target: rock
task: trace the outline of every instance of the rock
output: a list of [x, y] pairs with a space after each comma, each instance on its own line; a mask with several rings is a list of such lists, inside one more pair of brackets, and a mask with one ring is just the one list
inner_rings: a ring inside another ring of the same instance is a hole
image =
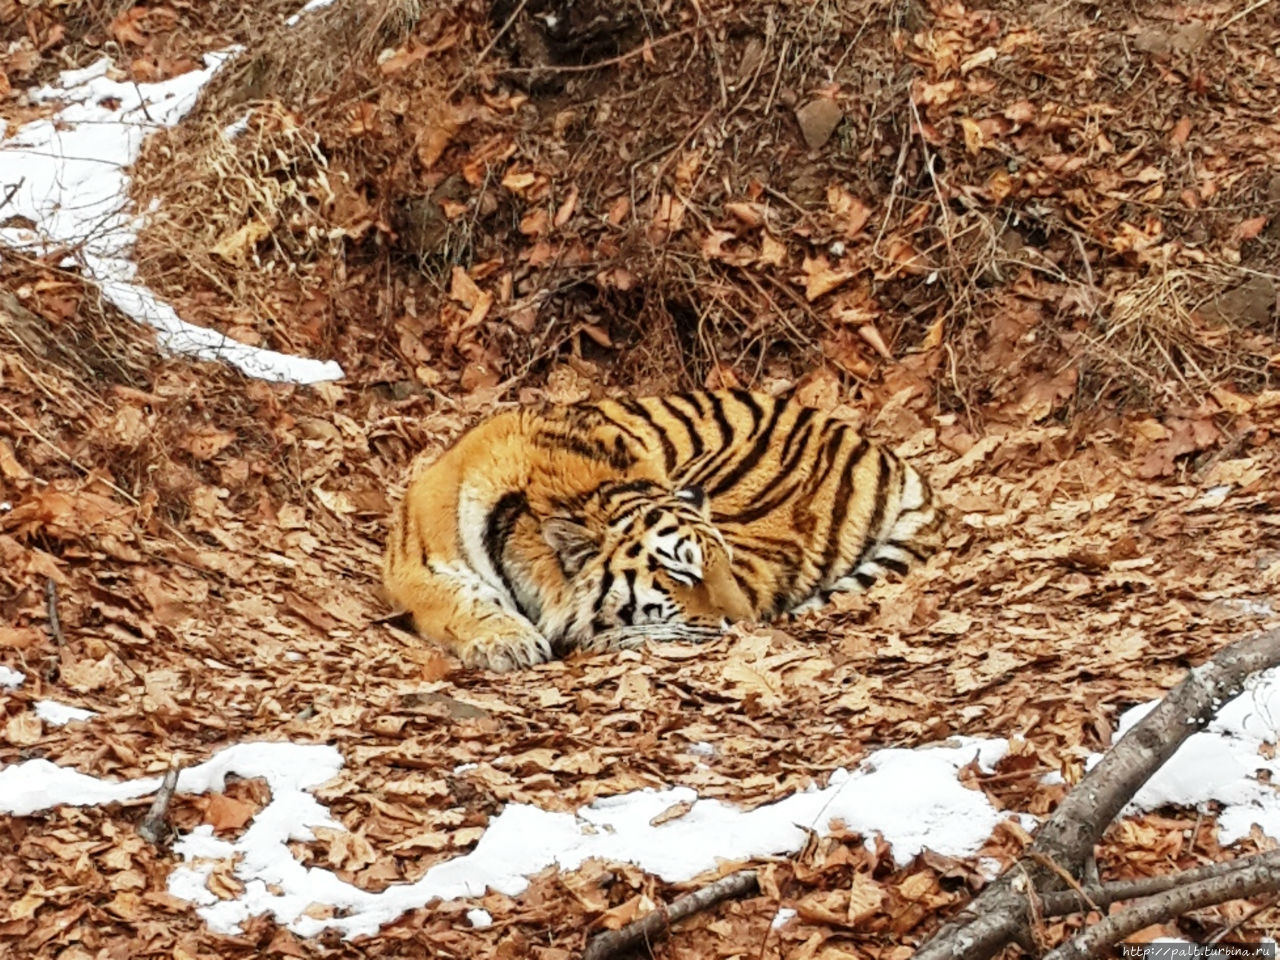
[[1238, 326], [1251, 326], [1267, 324], [1276, 305], [1277, 289], [1274, 279], [1266, 276], [1254, 276], [1238, 286], [1222, 293], [1208, 301], [1199, 311], [1208, 319]]
[[1206, 24], [1200, 21], [1192, 21], [1177, 28], [1173, 33], [1171, 42], [1174, 49], [1182, 53], [1190, 53], [1201, 47], [1209, 35], [1209, 30]]
[[1168, 55], [1173, 50], [1173, 42], [1166, 32], [1158, 28], [1146, 28], [1139, 31], [1134, 38], [1133, 43], [1135, 48], [1142, 52], [1154, 54], [1158, 56]]
[[843, 112], [833, 100], [825, 97], [819, 97], [796, 109], [795, 114], [807, 146], [812, 150], [817, 150], [825, 144], [843, 118]]

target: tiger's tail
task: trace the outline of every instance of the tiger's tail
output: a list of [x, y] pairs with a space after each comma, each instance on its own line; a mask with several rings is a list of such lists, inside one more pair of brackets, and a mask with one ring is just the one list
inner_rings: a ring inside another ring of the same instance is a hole
[[903, 576], [913, 566], [924, 562], [940, 547], [941, 514], [928, 483], [910, 464], [900, 461], [896, 497], [896, 509], [887, 510], [885, 519], [852, 575], [861, 589], [867, 589], [888, 570]]

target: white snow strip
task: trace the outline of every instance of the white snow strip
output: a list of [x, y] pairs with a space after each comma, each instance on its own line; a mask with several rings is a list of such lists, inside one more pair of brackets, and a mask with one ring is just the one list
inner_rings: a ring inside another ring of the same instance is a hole
[[0, 689], [15, 689], [21, 686], [24, 682], [26, 678], [25, 674], [21, 671], [0, 665]]
[[286, 26], [293, 27], [300, 21], [303, 14], [325, 8], [333, 4], [336, 0], [310, 0], [297, 12], [285, 20]]
[[85, 721], [97, 715], [95, 711], [72, 706], [51, 700], [41, 700], [36, 702], [34, 709], [37, 717], [44, 722], [53, 726], [62, 726], [70, 722]]
[[[216, 332], [182, 321], [171, 307], [135, 281], [137, 270], [131, 258], [139, 223], [129, 207], [127, 167], [135, 161], [147, 133], [178, 123], [193, 107], [200, 89], [238, 50], [229, 50], [204, 55], [205, 67], [159, 83], [121, 82], [108, 77], [110, 62], [106, 57], [83, 69], [61, 73], [58, 83], [29, 92], [31, 101], [67, 104], [56, 117], [29, 122], [0, 143], [0, 191], [7, 199], [5, 217], [20, 216], [36, 222], [35, 230], [18, 227], [0, 228], [0, 240], [14, 247], [41, 252], [64, 245], [74, 249], [87, 276], [99, 285], [107, 299], [133, 319], [157, 328], [160, 348], [210, 361], [223, 360], [250, 376], [268, 380], [307, 383], [340, 379], [344, 373], [339, 365], [247, 346]], [[6, 132], [0, 120], [0, 138]]]
[[789, 920], [796, 916], [797, 912], [796, 909], [788, 907], [780, 907], [771, 922], [771, 929], [778, 929], [785, 925]]
[[492, 926], [493, 920], [492, 915], [487, 911], [482, 908], [474, 908], [467, 911], [466, 917], [473, 928], [484, 929]]
[[[905, 864], [926, 846], [947, 856], [971, 856], [989, 837], [1004, 815], [991, 807], [982, 793], [961, 786], [956, 771], [974, 759], [988, 771], [1008, 750], [1005, 740], [958, 739], [918, 750], [888, 749], [875, 752], [855, 772], [835, 771], [826, 788], [801, 791], [772, 804], [747, 811], [715, 799], [701, 799], [688, 787], [637, 791], [600, 800], [573, 813], [545, 811], [529, 805], [511, 804], [495, 817], [473, 851], [436, 865], [415, 883], [394, 884], [375, 894], [343, 881], [330, 871], [301, 864], [288, 849], [289, 840], [312, 840], [311, 827], [343, 828], [309, 792], [341, 769], [341, 757], [333, 747], [254, 742], [231, 747], [179, 776], [180, 792], [219, 790], [226, 775], [266, 778], [272, 797], [237, 840], [217, 838], [207, 824], [179, 839], [173, 847], [186, 861], [170, 874], [169, 891], [192, 902], [213, 931], [233, 934], [251, 917], [266, 913], [305, 938], [333, 927], [349, 937], [367, 934], [432, 900], [482, 896], [488, 888], [512, 896], [527, 888], [527, 878], [551, 865], [570, 871], [592, 858], [634, 863], [668, 881], [684, 881], [715, 868], [722, 859], [736, 861], [799, 850], [807, 840], [806, 828], [824, 833], [837, 821], [871, 839], [877, 833], [891, 844], [896, 862]], [[99, 780], [38, 759], [0, 769], [0, 811], [24, 815], [62, 803], [85, 805], [143, 797], [158, 788], [159, 777], [120, 783]], [[205, 884], [216, 867], [231, 867], [245, 888], [238, 898], [220, 901]], [[655, 826], [650, 822], [679, 803], [691, 804], [686, 813]], [[337, 916], [322, 919], [306, 915], [313, 904], [330, 905]]]
[[[1219, 841], [1228, 844], [1247, 836], [1255, 822], [1269, 837], [1280, 838], [1280, 795], [1273, 784], [1280, 781], [1280, 757], [1266, 760], [1261, 751], [1262, 744], [1275, 744], [1280, 737], [1280, 668], [1274, 668], [1249, 679], [1244, 692], [1223, 706], [1206, 730], [1189, 737], [1169, 761], [1138, 792], [1125, 813], [1132, 814], [1171, 805], [1194, 807], [1210, 814], [1209, 803], [1215, 801], [1223, 806], [1218, 816]], [[1156, 700], [1127, 710], [1119, 721], [1116, 738], [1129, 730], [1159, 704]], [[1088, 758], [1090, 768], [1102, 757], [1099, 753]], [[1265, 772], [1270, 784], [1258, 775]]]

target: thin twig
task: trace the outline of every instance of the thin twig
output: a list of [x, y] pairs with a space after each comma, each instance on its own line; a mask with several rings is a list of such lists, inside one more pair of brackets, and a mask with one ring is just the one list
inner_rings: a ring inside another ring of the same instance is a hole
[[507, 75], [513, 75], [537, 73], [567, 73], [588, 72], [609, 66], [618, 65], [640, 56], [658, 46], [714, 25], [728, 16], [727, 12], [718, 16], [713, 16], [704, 21], [645, 42], [638, 47], [619, 55], [587, 64], [571, 65], [549, 65], [533, 67], [518, 67], [504, 68], [501, 72]]
[[1072, 890], [1041, 894], [1045, 916], [1055, 917], [1092, 910], [1103, 911], [1116, 902], [1141, 899], [1194, 883], [1227, 875], [1241, 869], [1253, 869], [1262, 864], [1280, 865], [1280, 850], [1267, 853], [1209, 864], [1204, 866], [1174, 873], [1116, 881]]
[[54, 578], [48, 577], [46, 583], [45, 595], [48, 630], [51, 638], [57, 647], [63, 647], [65, 640], [57, 607], [58, 599], [57, 586]]
[[753, 870], [743, 870], [726, 876], [677, 899], [668, 906], [661, 905], [643, 917], [615, 931], [607, 931], [593, 937], [583, 955], [582, 960], [604, 960], [622, 953], [642, 943], [651, 943], [666, 936], [671, 925], [727, 899], [745, 895], [758, 889], [757, 873]]
[[17, 182], [10, 184], [6, 190], [4, 197], [0, 201], [0, 209], [2, 209], [10, 203], [17, 192], [21, 188], [25, 182], [25, 176], [20, 178]]
[[1044, 956], [1044, 960], [1086, 960], [1099, 954], [1128, 935], [1153, 924], [1169, 920], [1193, 910], [1280, 890], [1280, 862], [1265, 860], [1259, 856], [1252, 865], [1226, 874], [1175, 888], [1146, 899], [1097, 923]]
[[[1206, 663], [1192, 669], [1184, 680], [1105, 754], [1102, 759], [1064, 799], [1039, 830], [1029, 853], [1043, 854], [1075, 874], [1109, 825], [1144, 783], [1155, 773], [1186, 739], [1206, 726], [1223, 703], [1239, 694], [1248, 676], [1280, 662], [1280, 628], [1254, 634], [1225, 648]], [[1029, 940], [1029, 910], [1025, 875], [1012, 869], [976, 897], [917, 952], [915, 960], [987, 960], [1012, 942]], [[1234, 879], [1253, 870], [1232, 871], [1226, 875]], [[1024, 857], [1018, 865], [1026, 865], [1030, 857]], [[1280, 864], [1273, 868], [1280, 877]], [[1220, 882], [1217, 877], [1203, 883]]]
[[1224, 30], [1232, 25], [1236, 22], [1259, 8], [1268, 4], [1272, 0], [1255, 0], [1255, 2], [1243, 10], [1237, 13], [1223, 23], [1219, 30]]
[[1271, 897], [1242, 917], [1221, 930], [1210, 938], [1208, 943], [1213, 944], [1218, 943], [1262, 914], [1274, 908], [1280, 900], [1280, 893]]
[[168, 821], [168, 811], [177, 786], [180, 768], [175, 762], [167, 770], [149, 810], [137, 828], [138, 834], [149, 843], [161, 849], [166, 847], [172, 831]]

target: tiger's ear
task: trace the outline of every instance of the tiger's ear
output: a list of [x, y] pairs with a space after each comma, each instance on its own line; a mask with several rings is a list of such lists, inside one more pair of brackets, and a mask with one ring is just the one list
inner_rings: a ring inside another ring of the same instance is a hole
[[676, 498], [688, 503], [696, 509], [705, 517], [709, 519], [710, 515], [710, 505], [705, 492], [700, 486], [690, 485], [676, 490], [674, 494]]
[[567, 518], [551, 517], [543, 523], [542, 534], [545, 541], [553, 550], [562, 569], [567, 577], [574, 577], [580, 572], [589, 560], [599, 552], [600, 543], [587, 527]]

